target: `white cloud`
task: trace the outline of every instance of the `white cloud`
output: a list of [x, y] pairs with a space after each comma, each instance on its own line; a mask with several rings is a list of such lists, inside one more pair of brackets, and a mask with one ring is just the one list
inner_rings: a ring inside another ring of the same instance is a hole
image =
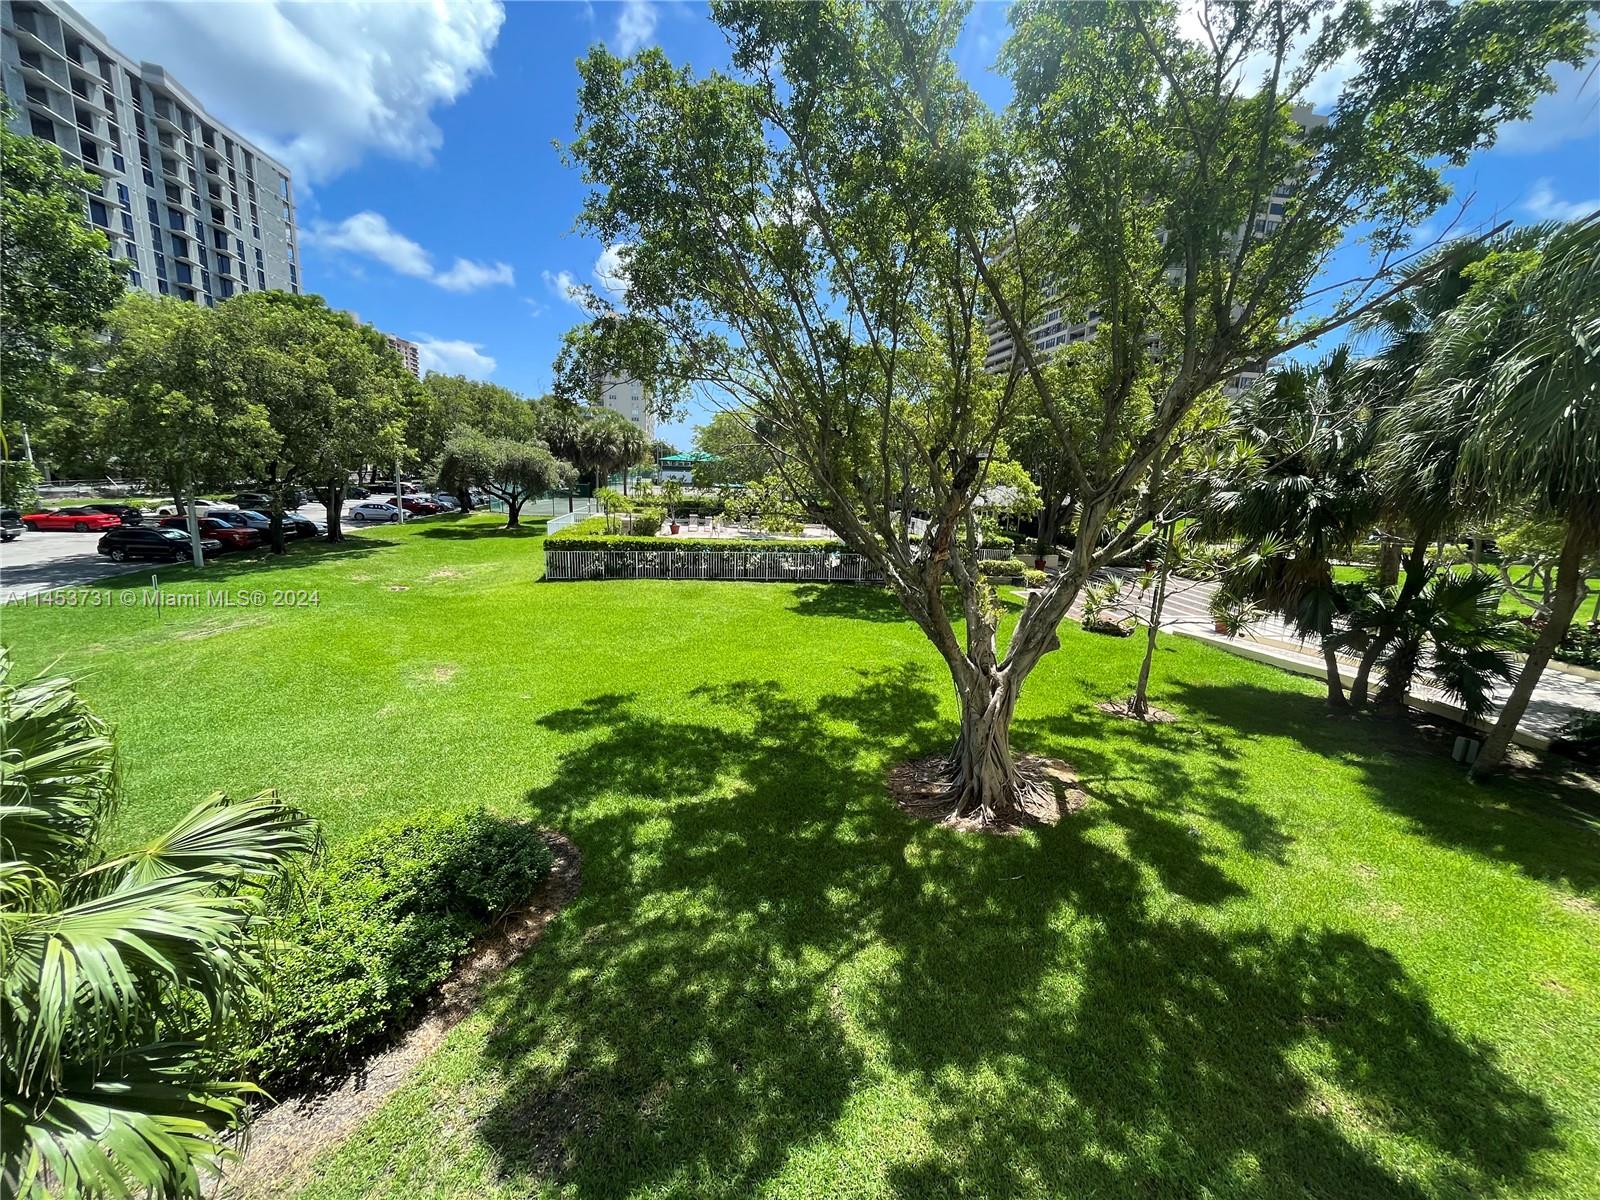
[[614, 38], [617, 53], [624, 56], [630, 55], [653, 39], [657, 23], [656, 6], [649, 0], [624, 0], [617, 17]]
[[249, 4], [142, 2], [123, 0], [78, 0], [75, 6], [128, 56], [160, 63], [220, 119], [234, 125], [291, 166], [300, 182], [322, 182], [358, 164], [369, 152], [420, 163], [429, 161], [443, 138], [431, 110], [456, 101], [489, 66], [489, 56], [505, 16], [501, 0], [436, 0], [432, 3], [349, 0], [336, 4], [297, 3], [292, 0], [261, 0]]
[[415, 340], [419, 351], [419, 364], [423, 371], [436, 371], [446, 374], [458, 374], [477, 379], [487, 378], [497, 366], [495, 358], [482, 352], [483, 344], [459, 340], [437, 339], [420, 333]]
[[596, 260], [593, 270], [594, 278], [603, 289], [617, 299], [625, 299], [629, 284], [628, 266], [630, 243], [618, 243], [606, 248]]
[[1600, 75], [1593, 61], [1578, 68], [1562, 65], [1552, 68], [1551, 75], [1556, 84], [1556, 91], [1539, 98], [1527, 120], [1501, 126], [1495, 148], [1515, 153], [1531, 153], [1543, 151], [1572, 140], [1585, 139], [1592, 145], [1600, 141]]
[[1600, 197], [1574, 201], [1563, 201], [1556, 196], [1548, 178], [1540, 178], [1521, 205], [1523, 209], [1541, 221], [1574, 221], [1600, 210]]
[[491, 286], [515, 284], [513, 268], [502, 261], [488, 265], [457, 257], [451, 268], [436, 275], [433, 280], [436, 285], [448, 291], [468, 292]]
[[419, 244], [391, 228], [382, 215], [371, 211], [362, 211], [333, 226], [319, 225], [303, 236], [318, 246], [343, 251], [372, 259], [388, 266], [397, 273], [418, 278], [432, 278], [433, 270], [429, 255]]
[[355, 214], [336, 224], [318, 223], [303, 235], [304, 239], [322, 247], [369, 258], [388, 266], [399, 274], [426, 280], [447, 291], [465, 293], [492, 286], [515, 284], [513, 267], [503, 262], [484, 264], [458, 257], [447, 271], [435, 271], [430, 255], [421, 245], [392, 228], [381, 214], [369, 210]]
[[553, 273], [547, 270], [541, 272], [544, 282], [552, 295], [587, 312], [592, 311], [591, 297], [588, 291], [570, 271], [564, 270]]

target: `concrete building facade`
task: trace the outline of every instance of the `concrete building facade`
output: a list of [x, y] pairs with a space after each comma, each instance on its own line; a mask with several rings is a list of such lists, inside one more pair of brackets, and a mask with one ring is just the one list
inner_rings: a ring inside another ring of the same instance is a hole
[[647, 440], [654, 441], [656, 422], [650, 407], [651, 391], [649, 385], [637, 379], [619, 374], [607, 374], [601, 377], [596, 393], [596, 406], [610, 409], [619, 413], [643, 430]]
[[0, 84], [14, 112], [10, 127], [57, 144], [69, 164], [81, 166], [97, 179], [87, 196], [88, 220], [109, 238], [112, 256], [129, 261], [129, 286], [208, 305], [242, 292], [264, 290], [302, 291], [293, 187], [289, 168], [207, 113], [203, 105], [157, 64], [132, 60], [115, 49], [98, 29], [64, 3], [41, 0], [0, 0]]
[[386, 342], [400, 354], [408, 370], [416, 377], [420, 379], [421, 375], [419, 349], [417, 344], [392, 334], [383, 333]]

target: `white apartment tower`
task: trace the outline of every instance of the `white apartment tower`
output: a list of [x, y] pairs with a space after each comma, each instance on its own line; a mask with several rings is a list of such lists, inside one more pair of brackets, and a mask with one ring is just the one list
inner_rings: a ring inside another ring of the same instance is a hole
[[655, 418], [650, 409], [650, 386], [635, 378], [609, 372], [600, 378], [596, 396], [596, 405], [619, 413], [643, 430], [647, 440], [655, 440]]
[[419, 347], [415, 343], [388, 333], [383, 334], [387, 344], [400, 354], [409, 372], [417, 378], [421, 378]]
[[112, 47], [102, 33], [66, 4], [41, 0], [0, 0], [0, 83], [13, 110], [12, 129], [56, 143], [69, 164], [80, 166], [97, 178], [87, 197], [89, 221], [109, 238], [112, 256], [130, 262], [129, 286], [207, 305], [253, 289], [301, 292], [294, 199], [289, 169], [216, 119], [157, 64], [133, 61]]
[[[1060, 348], [1090, 337], [1099, 323], [1097, 315], [1091, 312], [1087, 320], [1073, 321], [1059, 306], [1046, 311], [1029, 329], [1029, 338], [1037, 354], [1047, 357]], [[986, 324], [988, 343], [984, 368], [993, 373], [1005, 369], [1012, 359], [1014, 347], [1012, 336], [1001, 319], [992, 316]], [[1292, 182], [1285, 180], [1276, 187], [1255, 222], [1255, 235], [1270, 235], [1280, 225], [1292, 192]], [[1271, 364], [1261, 364], [1258, 369], [1241, 372], [1225, 383], [1223, 391], [1236, 395], [1259, 380]], [[1329, 118], [1316, 114], [1311, 106], [1297, 105], [1292, 112], [1293, 119], [1303, 129], [1325, 125]]]

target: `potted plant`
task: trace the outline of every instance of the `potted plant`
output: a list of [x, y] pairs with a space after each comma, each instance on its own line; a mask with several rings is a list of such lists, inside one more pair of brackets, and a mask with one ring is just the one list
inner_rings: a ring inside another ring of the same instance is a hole
[[1229, 595], [1225, 588], [1218, 588], [1212, 595], [1207, 607], [1213, 619], [1215, 632], [1231, 638], [1237, 636], [1259, 617], [1259, 611], [1245, 598]]
[[674, 480], [664, 483], [661, 489], [662, 497], [668, 510], [669, 528], [672, 535], [677, 535], [680, 531], [677, 514], [677, 510], [683, 499], [683, 489], [681, 483]]

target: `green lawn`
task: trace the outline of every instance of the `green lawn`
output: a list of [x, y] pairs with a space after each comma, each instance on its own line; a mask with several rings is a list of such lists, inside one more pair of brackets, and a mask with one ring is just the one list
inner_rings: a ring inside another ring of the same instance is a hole
[[[1600, 619], [1600, 591], [1579, 603], [1572, 624], [1580, 624]], [[1332, 567], [1336, 581], [1351, 582], [1367, 578], [1374, 569], [1368, 566], [1351, 564]], [[1528, 615], [1534, 613], [1534, 607], [1509, 591], [1501, 597], [1500, 611], [1514, 615]], [[1459, 574], [1465, 574], [1471, 570], [1470, 564], [1458, 562], [1453, 569]], [[1513, 579], [1520, 579], [1520, 573], [1513, 572]]]
[[116, 835], [147, 834], [210, 791], [275, 787], [322, 817], [335, 841], [400, 812], [481, 804], [560, 827], [583, 851], [583, 891], [542, 942], [371, 1121], [320, 1161], [305, 1196], [466, 1197], [1406, 1197], [1558, 1196], [1593, 1200], [1600, 1165], [1600, 830], [1548, 782], [1473, 789], [1436, 746], [1376, 724], [1325, 717], [1314, 684], [1179, 638], [1161, 642], [1154, 694], [1181, 722], [1147, 729], [1100, 714], [1093, 704], [1128, 692], [1142, 639], [1108, 640], [1068, 630], [1024, 692], [1017, 743], [1076, 763], [1093, 801], [1057, 828], [1001, 840], [959, 834], [903, 818], [884, 797], [883, 770], [950, 737], [952, 708], [932, 651], [880, 592], [842, 587], [667, 583], [538, 584], [538, 537], [500, 534], [480, 516], [366, 532], [342, 555], [302, 546], [285, 562], [234, 562], [208, 574], [213, 587], [317, 590], [318, 607], [286, 609], [5, 608], [4, 636], [27, 668], [59, 659], [119, 730], [128, 798]]

